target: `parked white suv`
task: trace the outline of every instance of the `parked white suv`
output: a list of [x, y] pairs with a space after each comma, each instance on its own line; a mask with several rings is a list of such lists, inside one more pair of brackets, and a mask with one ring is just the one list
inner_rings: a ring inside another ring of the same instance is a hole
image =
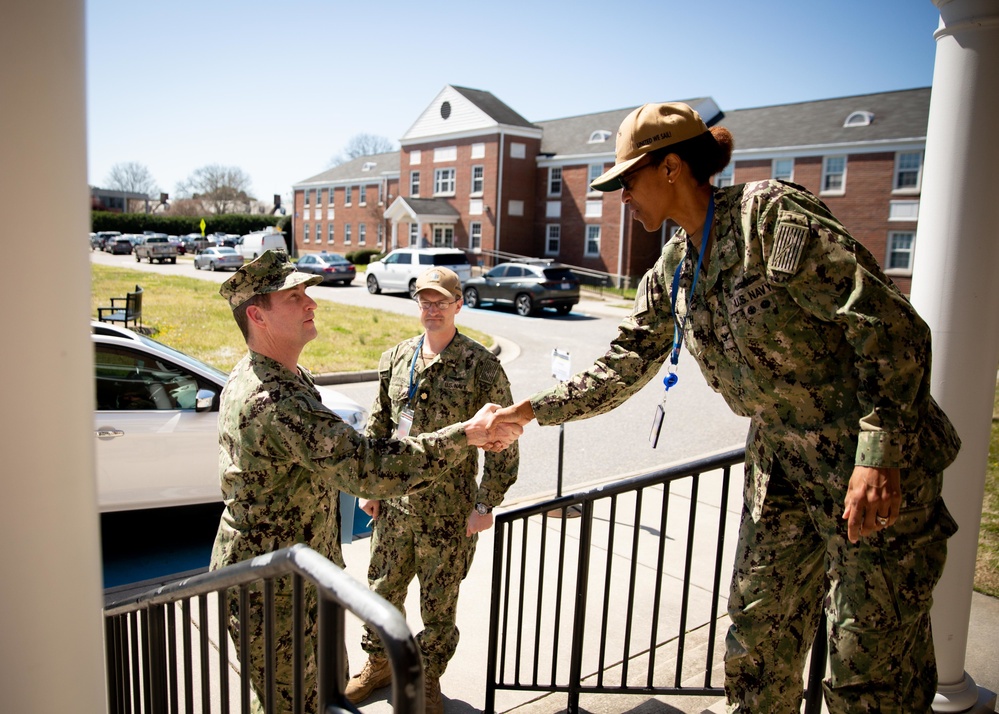
[[463, 283], [471, 277], [471, 266], [464, 252], [453, 248], [401, 248], [391, 252], [383, 258], [368, 265], [366, 283], [368, 291], [373, 294], [383, 292], [407, 292], [412, 296], [415, 291], [415, 282], [417, 277], [429, 268], [436, 266], [446, 267], [454, 271]]

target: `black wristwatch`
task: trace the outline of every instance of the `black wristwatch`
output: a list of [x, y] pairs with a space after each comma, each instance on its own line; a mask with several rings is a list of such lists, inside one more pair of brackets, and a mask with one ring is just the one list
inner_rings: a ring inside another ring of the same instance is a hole
[[486, 515], [492, 512], [492, 507], [480, 502], [475, 504], [475, 510], [478, 514], [482, 515]]

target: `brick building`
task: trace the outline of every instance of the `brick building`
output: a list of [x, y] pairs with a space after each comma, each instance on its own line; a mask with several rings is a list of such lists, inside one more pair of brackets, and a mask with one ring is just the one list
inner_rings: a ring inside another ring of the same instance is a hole
[[[447, 85], [401, 137], [399, 151], [356, 159], [294, 185], [295, 247], [299, 253], [323, 250], [345, 253], [365, 247], [385, 250], [412, 245], [454, 246], [470, 251], [472, 263], [492, 264], [506, 254], [551, 258], [574, 266], [604, 272], [626, 284], [634, 282], [655, 261], [673, 226], [650, 235], [622, 209], [619, 193], [589, 192], [587, 184], [613, 164], [617, 126], [634, 107], [548, 121], [530, 122], [488, 92]], [[930, 93], [930, 88], [915, 89], [723, 112], [711, 98], [686, 99], [709, 125], [722, 124], [731, 130], [736, 144], [731, 165], [713, 180], [719, 186], [773, 177], [794, 181], [819, 195], [855, 236], [870, 249], [905, 293], [909, 291]]]

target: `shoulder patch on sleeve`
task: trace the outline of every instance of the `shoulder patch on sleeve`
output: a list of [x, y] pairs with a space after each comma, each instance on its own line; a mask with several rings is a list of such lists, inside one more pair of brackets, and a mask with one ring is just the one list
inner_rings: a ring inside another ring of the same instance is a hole
[[486, 385], [492, 385], [495, 381], [500, 368], [500, 364], [498, 361], [490, 360], [482, 365], [479, 374], [479, 381]]
[[778, 222], [775, 231], [773, 249], [768, 262], [769, 271], [791, 274], [796, 272], [802, 255], [804, 246], [809, 234], [809, 230], [807, 226], [791, 222]]

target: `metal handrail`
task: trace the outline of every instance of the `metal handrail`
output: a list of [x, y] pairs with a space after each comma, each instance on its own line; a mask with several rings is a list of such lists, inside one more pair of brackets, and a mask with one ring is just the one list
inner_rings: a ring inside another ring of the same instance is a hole
[[[711, 679], [722, 660], [715, 641], [725, 633], [719, 629], [722, 575], [734, 549], [739, 523], [729, 524], [728, 503], [732, 467], [745, 461], [742, 448], [500, 513], [495, 521], [485, 712], [495, 712], [497, 690], [567, 693], [567, 713], [579, 712], [579, 694], [640, 694], [652, 696], [724, 696], [724, 688]], [[812, 662], [807, 685], [805, 714], [818, 713], [826, 658], [824, 621], [812, 649]], [[696, 659], [687, 640], [694, 633], [703, 640], [703, 659]], [[656, 567], [639, 567], [638, 550], [648, 555], [655, 547]], [[665, 658], [674, 660], [667, 672], [655, 666]], [[626, 545], [615, 541], [619, 530], [631, 537]], [[589, 618], [599, 618], [600, 627], [585, 627]], [[692, 588], [705, 597], [691, 598]], [[707, 475], [720, 470], [721, 478]]]
[[[318, 597], [317, 671], [319, 712], [357, 711], [342, 693], [343, 674], [346, 670], [344, 639], [344, 613], [350, 611], [378, 633], [392, 668], [392, 699], [394, 711], [403, 714], [424, 714], [423, 670], [418, 646], [401, 613], [383, 598], [367, 589], [322, 555], [302, 544], [181, 580], [105, 605], [106, 653], [111, 713], [138, 711], [155, 712], [177, 711], [181, 695], [187, 703], [183, 710], [192, 711], [196, 680], [200, 679], [201, 712], [229, 712], [228, 671], [227, 591], [236, 588], [244, 611], [249, 584], [264, 583], [265, 633], [273, 627], [273, 579], [292, 575], [295, 631], [292, 657], [296, 665], [297, 707], [301, 708], [304, 589], [306, 579], [315, 586]], [[217, 595], [218, 652], [210, 644], [208, 598]], [[249, 676], [244, 666], [240, 676], [241, 711], [249, 711]], [[197, 630], [199, 671], [195, 677], [192, 629]], [[211, 692], [212, 660], [217, 664], [218, 692]], [[200, 627], [193, 621], [192, 603], [197, 600]], [[183, 623], [177, 623], [177, 603], [181, 605]], [[267, 685], [268, 697], [273, 686], [272, 668]], [[269, 661], [272, 666], [275, 655], [271, 641]], [[182, 639], [178, 649], [178, 628]], [[245, 642], [239, 651], [248, 651]]]

